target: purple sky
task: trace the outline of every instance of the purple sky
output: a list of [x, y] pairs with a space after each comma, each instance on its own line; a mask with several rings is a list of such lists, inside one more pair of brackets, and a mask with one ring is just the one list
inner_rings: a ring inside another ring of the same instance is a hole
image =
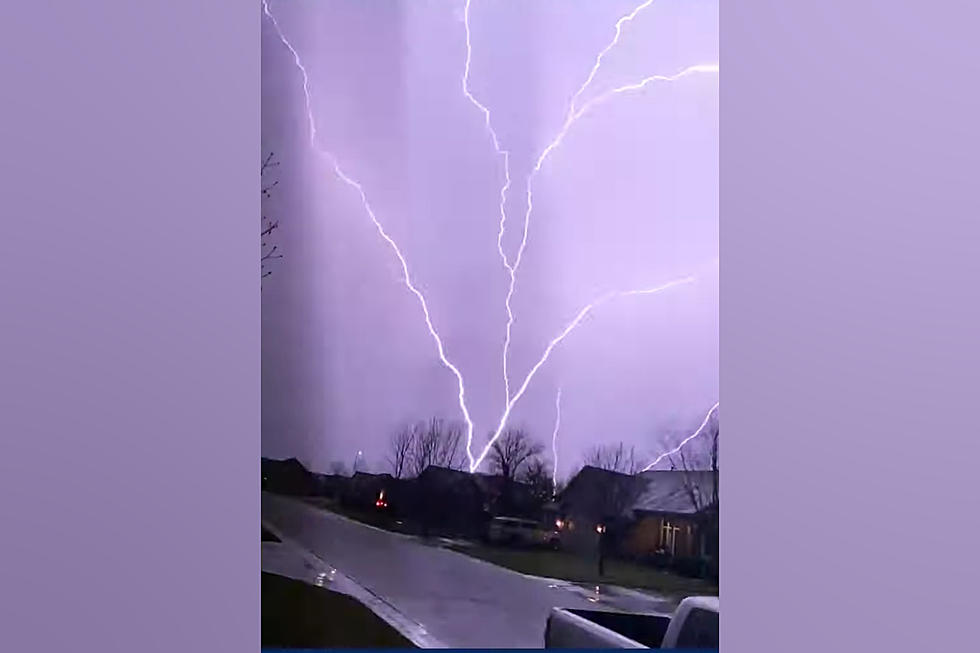
[[[536, 177], [528, 243], [513, 302], [516, 319], [510, 360], [512, 385], [519, 383], [547, 344], [583, 306], [605, 292], [654, 286], [694, 271], [706, 272], [698, 282], [657, 295], [617, 299], [600, 308], [553, 353], [515, 409], [510, 424], [524, 426], [550, 450], [556, 389], [563, 387], [558, 473], [565, 476], [593, 443], [625, 441], [652, 459], [666, 437], [675, 442], [695, 429], [718, 398], [718, 251], [718, 76], [708, 73], [614, 97], [575, 124]], [[346, 171], [362, 184], [380, 220], [404, 253], [451, 358], [465, 376], [469, 407], [481, 445], [500, 419], [504, 402], [501, 363], [508, 278], [496, 247], [503, 168], [484, 126], [484, 116], [462, 94], [465, 41], [462, 1], [270, 0], [270, 8], [307, 67], [320, 146], [334, 153]], [[381, 471], [390, 433], [403, 423], [436, 415], [459, 420], [455, 378], [439, 361], [416, 299], [402, 283], [400, 265], [365, 213], [356, 194], [311, 147], [300, 73], [269, 21], [262, 20], [262, 143], [278, 155], [280, 184], [264, 211], [282, 222], [276, 240], [285, 255], [263, 286], [263, 456], [298, 458], [319, 471], [336, 459], [349, 464], [362, 448], [368, 467]], [[494, 127], [511, 156], [512, 184], [504, 246], [511, 258], [517, 253], [525, 207], [524, 180], [538, 154], [559, 131], [571, 98], [614, 33], [615, 21], [642, 1], [538, 0], [525, 2], [473, 0], [470, 19], [473, 53], [469, 88], [492, 112]], [[660, 0], [629, 22], [582, 101], [653, 74], [673, 75], [689, 65], [718, 62], [718, 2]]]

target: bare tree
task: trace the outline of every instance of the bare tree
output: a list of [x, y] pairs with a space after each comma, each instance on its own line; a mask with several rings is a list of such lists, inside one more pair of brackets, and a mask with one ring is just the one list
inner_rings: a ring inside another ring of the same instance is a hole
[[588, 450], [583, 457], [583, 467], [595, 468], [606, 473], [589, 472], [594, 479], [589, 495], [580, 499], [586, 512], [598, 520], [616, 520], [634, 506], [645, 487], [645, 481], [637, 474], [642, 468], [641, 462], [637, 456], [635, 448], [621, 442], [604, 445], [597, 445]]
[[535, 456], [530, 459], [525, 466], [523, 472], [519, 477], [519, 480], [527, 485], [530, 489], [533, 496], [539, 503], [543, 504], [553, 498], [555, 490], [551, 472], [549, 465], [540, 456]]
[[518, 428], [513, 428], [506, 431], [493, 443], [488, 458], [492, 469], [509, 481], [513, 481], [520, 475], [522, 467], [533, 457], [539, 455], [543, 450], [543, 445], [532, 440], [526, 431]]
[[407, 470], [415, 439], [415, 430], [410, 426], [406, 426], [395, 433], [392, 437], [389, 444], [389, 453], [388, 460], [392, 473], [395, 478], [401, 478]]
[[438, 430], [435, 464], [451, 469], [462, 469], [465, 456], [465, 446], [463, 442], [463, 427], [457, 422], [443, 423], [440, 419]]
[[668, 458], [671, 469], [682, 473], [684, 493], [693, 509], [703, 553], [713, 562], [716, 574], [719, 536], [719, 438], [720, 428], [717, 420], [710, 429]]
[[405, 437], [409, 438], [410, 444], [406, 458], [406, 470], [413, 476], [417, 476], [429, 466], [437, 466], [453, 469], [462, 469], [465, 458], [462, 427], [458, 424], [434, 417], [426, 421], [418, 422], [409, 429], [410, 435]]
[[671, 469], [683, 473], [685, 493], [695, 511], [700, 512], [718, 504], [719, 439], [719, 424], [715, 422], [710, 429], [667, 458]]
[[[270, 244], [272, 234], [279, 226], [279, 220], [273, 220], [265, 215], [265, 211], [263, 210], [260, 235], [261, 249], [261, 276], [262, 280], [273, 273], [268, 264], [272, 259], [283, 258], [278, 249], [278, 245]], [[266, 178], [267, 173], [279, 166], [279, 162], [274, 160], [274, 153], [270, 152], [262, 162], [260, 175], [262, 180], [261, 193], [263, 202], [271, 196], [271, 192], [279, 183], [278, 179], [268, 184]]]
[[616, 444], [602, 445], [596, 445], [586, 454], [585, 464], [605, 470], [631, 475], [637, 473], [641, 466], [636, 456], [635, 447], [627, 448], [624, 443], [620, 442]]

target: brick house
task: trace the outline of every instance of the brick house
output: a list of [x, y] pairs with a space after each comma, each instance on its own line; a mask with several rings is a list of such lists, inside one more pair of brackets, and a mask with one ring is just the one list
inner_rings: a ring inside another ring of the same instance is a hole
[[646, 472], [638, 475], [643, 481], [644, 489], [631, 508], [633, 523], [622, 543], [622, 552], [628, 555], [642, 557], [658, 554], [674, 557], [707, 557], [714, 554], [713, 538], [709, 528], [718, 521], [713, 518], [717, 506], [716, 475], [710, 471], [691, 471], [672, 470]]
[[644, 559], [659, 554], [670, 558], [707, 557], [717, 552], [717, 501], [716, 474], [709, 471], [652, 471], [631, 475], [585, 466], [569, 483], [559, 500], [563, 522], [562, 544], [565, 549], [583, 552], [595, 551], [598, 544], [597, 526], [602, 525], [615, 542], [614, 549], [622, 555]]

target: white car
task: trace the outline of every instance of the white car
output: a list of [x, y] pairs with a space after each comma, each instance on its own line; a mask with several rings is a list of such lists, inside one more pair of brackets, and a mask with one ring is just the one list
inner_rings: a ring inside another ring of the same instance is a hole
[[546, 546], [557, 549], [560, 545], [560, 538], [558, 530], [545, 528], [538, 522], [533, 520], [509, 517], [496, 517], [491, 520], [488, 530], [488, 538], [491, 543], [521, 546]]

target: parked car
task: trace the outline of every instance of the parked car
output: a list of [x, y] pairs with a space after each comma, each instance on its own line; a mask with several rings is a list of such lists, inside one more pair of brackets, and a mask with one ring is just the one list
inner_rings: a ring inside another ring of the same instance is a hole
[[715, 597], [688, 597], [683, 600], [672, 615], [665, 615], [557, 608], [552, 609], [545, 627], [545, 648], [593, 648], [719, 649], [719, 599]]
[[488, 539], [491, 543], [516, 546], [541, 547], [545, 546], [555, 549], [559, 548], [560, 544], [559, 532], [554, 528], [547, 528], [538, 522], [533, 520], [510, 517], [495, 517], [490, 522], [488, 529]]

